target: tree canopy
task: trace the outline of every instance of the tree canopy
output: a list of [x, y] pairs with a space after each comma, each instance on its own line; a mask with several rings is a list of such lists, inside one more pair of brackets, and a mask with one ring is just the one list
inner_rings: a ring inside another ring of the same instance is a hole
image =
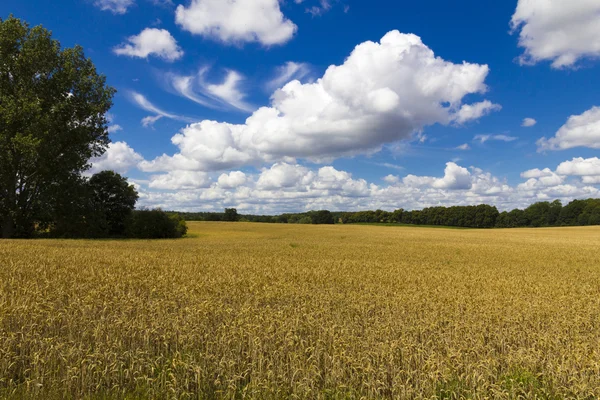
[[49, 214], [52, 207], [50, 200], [57, 197], [56, 192], [72, 186], [86, 169], [90, 158], [103, 154], [109, 141], [106, 114], [112, 105], [112, 100], [115, 90], [106, 84], [106, 78], [97, 72], [91, 60], [86, 58], [80, 46], [62, 49], [59, 42], [51, 38], [51, 32], [40, 26], [31, 28], [28, 24], [11, 16], [5, 20], [0, 19], [0, 222], [2, 238], [25, 237], [32, 235], [36, 219], [42, 219]]

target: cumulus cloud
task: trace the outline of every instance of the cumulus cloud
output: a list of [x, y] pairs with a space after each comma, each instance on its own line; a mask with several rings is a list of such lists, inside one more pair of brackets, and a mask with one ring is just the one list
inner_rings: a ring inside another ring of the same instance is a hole
[[569, 117], [567, 123], [560, 128], [553, 138], [548, 139], [544, 137], [537, 141], [538, 151], [553, 150], [562, 150], [577, 147], [586, 147], [596, 149], [600, 149], [600, 107], [594, 107], [580, 115], [576, 115]]
[[124, 129], [119, 125], [117, 124], [112, 124], [114, 125], [110, 125], [107, 127], [107, 131], [110, 133], [115, 133]]
[[372, 153], [380, 150], [383, 145], [410, 138], [425, 127], [437, 123], [446, 124], [480, 117], [477, 111], [467, 116], [462, 100], [466, 95], [486, 92], [485, 79], [489, 71], [488, 66], [468, 63], [454, 64], [438, 57], [415, 35], [392, 31], [385, 35], [379, 43], [367, 42], [358, 45], [342, 65], [329, 67], [323, 77], [313, 83], [303, 84], [296, 80], [287, 84], [272, 95], [271, 106], [258, 109], [242, 125], [205, 121], [189, 125], [171, 139], [180, 151], [173, 156], [164, 155], [146, 164], [145, 168], [157, 171], [170, 169], [175, 163], [183, 169], [210, 171], [301, 158], [317, 161], [330, 160], [336, 157]]
[[461, 145], [460, 145], [455, 148], [458, 150], [466, 151], [471, 149], [471, 148], [468, 143], [466, 143]]
[[140, 34], [132, 36], [127, 39], [128, 43], [124, 43], [118, 46], [113, 49], [114, 53], [118, 55], [125, 55], [131, 57], [146, 58], [152, 55], [171, 62], [176, 60], [182, 57], [184, 53], [178, 45], [176, 41], [170, 33], [166, 29], [146, 28]]
[[482, 144], [483, 144], [488, 141], [496, 141], [511, 142], [516, 140], [519, 138], [501, 134], [497, 135], [493, 135], [488, 134], [484, 135], [476, 135], [473, 140], [478, 141]]
[[109, 11], [115, 14], [124, 14], [129, 10], [127, 9], [135, 4], [135, 0], [95, 0], [94, 5], [104, 11]]
[[217, 182], [219, 187], [226, 189], [231, 189], [239, 187], [243, 185], [247, 182], [248, 178], [244, 172], [238, 171], [233, 171], [227, 174], [225, 173], [220, 175]]
[[174, 190], [186, 190], [210, 187], [211, 181], [208, 175], [204, 172], [192, 171], [183, 171], [175, 170], [177, 171], [172, 171], [166, 174], [151, 176], [150, 181], [148, 186], [153, 189]]
[[483, 116], [487, 115], [494, 111], [498, 111], [502, 108], [499, 104], [494, 104], [488, 100], [486, 100], [481, 102], [470, 105], [468, 104], [463, 105], [458, 112], [455, 118], [456, 123], [462, 124], [468, 121], [479, 119]]
[[581, 177], [583, 183], [588, 184], [600, 184], [600, 159], [596, 157], [587, 159], [581, 158], [574, 158], [570, 161], [562, 162], [557, 168], [557, 173], [561, 175], [570, 176], [576, 176]]
[[534, 179], [545, 177], [549, 177], [554, 175], [552, 171], [548, 168], [541, 170], [537, 168], [536, 169], [532, 169], [521, 173], [521, 177], [527, 179], [536, 178]]
[[132, 149], [126, 142], [118, 142], [109, 144], [106, 152], [102, 156], [90, 159], [91, 168], [87, 173], [92, 174], [105, 170], [111, 170], [121, 174], [125, 174], [143, 160], [143, 157]]
[[314, 179], [314, 174], [312, 174], [308, 168], [298, 165], [293, 165], [285, 163], [277, 163], [268, 169], [264, 169], [259, 178], [257, 184], [259, 188], [268, 190], [288, 188], [297, 188], [300, 186], [305, 186]]
[[[379, 209], [393, 210], [398, 208], [419, 209], [432, 206], [471, 205], [486, 203], [495, 205], [502, 210], [529, 206], [532, 202], [559, 199], [566, 203], [576, 198], [600, 197], [600, 191], [592, 185], [581, 181], [569, 182], [567, 177], [558, 177], [551, 171], [541, 170], [537, 173], [524, 173], [524, 176], [533, 176], [525, 182], [516, 186], [509, 186], [506, 181], [475, 167], [466, 168], [448, 163], [443, 178], [407, 176], [403, 179], [391, 175], [383, 179], [385, 184], [380, 186], [354, 177], [350, 173], [328, 166], [315, 169], [292, 163], [276, 163], [269, 168], [265, 168], [257, 175], [245, 175], [244, 183], [237, 179], [239, 171], [221, 175], [216, 183], [203, 182], [205, 187], [197, 189], [154, 191], [144, 186], [140, 192], [140, 204], [150, 207], [161, 207], [169, 209], [205, 211], [209, 210], [220, 211], [225, 207], [237, 207], [241, 212], [270, 214], [286, 212], [295, 212], [316, 209], [343, 210]], [[231, 179], [236, 180], [235, 184], [225, 184]]]
[[471, 189], [472, 184], [471, 173], [465, 168], [460, 166], [453, 162], [447, 162], [443, 178], [438, 178], [423, 176], [408, 175], [403, 179], [403, 183], [408, 186], [419, 187], [429, 187], [438, 189], [461, 190]]
[[392, 175], [391, 174], [386, 176], [382, 179], [386, 182], [390, 184], [396, 184], [400, 182], [400, 178], [398, 176]]
[[525, 118], [523, 121], [521, 126], [524, 127], [532, 127], [536, 125], [537, 123], [537, 121], [535, 119], [531, 118]]
[[276, 76], [267, 83], [266, 86], [267, 89], [273, 91], [284, 86], [286, 84], [293, 80], [300, 80], [310, 73], [310, 68], [308, 64], [304, 63], [299, 63], [290, 61], [281, 66], [277, 68]]
[[192, 0], [188, 6], [179, 5], [176, 10], [176, 22], [181, 28], [194, 34], [201, 35], [205, 37], [215, 39], [228, 44], [256, 42], [266, 46], [282, 44], [290, 40], [297, 30], [297, 26], [282, 14], [278, 0]]
[[541, 61], [552, 61], [552, 68], [561, 68], [572, 67], [581, 59], [587, 57], [595, 58], [600, 56], [600, 2], [593, 0], [569, 0], [569, 2], [544, 0], [519, 0], [514, 14], [511, 20], [512, 31], [519, 31], [519, 46], [525, 49], [524, 54], [518, 59], [523, 64], [534, 64]]

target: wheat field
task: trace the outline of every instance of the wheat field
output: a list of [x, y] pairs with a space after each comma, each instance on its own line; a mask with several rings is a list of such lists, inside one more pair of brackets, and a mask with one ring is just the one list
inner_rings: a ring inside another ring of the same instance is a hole
[[177, 240], [151, 241], [108, 241], [62, 240], [0, 241], [0, 398], [53, 399], [239, 399], [326, 399], [541, 398], [600, 398], [600, 228], [568, 228], [496, 230], [460, 230], [402, 227], [275, 225], [240, 223], [190, 223], [190, 237]]

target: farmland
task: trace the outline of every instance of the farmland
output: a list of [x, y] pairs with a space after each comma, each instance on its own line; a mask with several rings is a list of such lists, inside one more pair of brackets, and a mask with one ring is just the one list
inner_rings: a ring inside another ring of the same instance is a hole
[[561, 228], [493, 230], [459, 230], [412, 227], [275, 225], [240, 223], [191, 223], [189, 238], [162, 241], [10, 240], [0, 242], [0, 398], [88, 398], [92, 399], [131, 398], [326, 398], [330, 399], [375, 398], [600, 398], [600, 228]]

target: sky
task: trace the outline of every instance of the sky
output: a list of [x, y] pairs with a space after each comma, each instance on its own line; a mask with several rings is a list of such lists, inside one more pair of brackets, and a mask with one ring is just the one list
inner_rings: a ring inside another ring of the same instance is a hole
[[547, 0], [483, 1], [322, 0], [3, 0], [0, 4], [0, 19], [13, 15], [33, 25], [44, 25], [65, 48], [78, 44], [117, 91], [109, 117], [110, 146], [104, 156], [92, 160], [91, 173], [110, 168], [128, 177], [140, 194], [139, 207], [186, 211], [220, 211], [229, 206], [243, 213], [270, 214], [315, 210], [420, 209], [431, 206], [491, 204], [502, 210], [525, 207], [533, 202], [600, 197], [600, 1], [592, 0], [551, 1]]

